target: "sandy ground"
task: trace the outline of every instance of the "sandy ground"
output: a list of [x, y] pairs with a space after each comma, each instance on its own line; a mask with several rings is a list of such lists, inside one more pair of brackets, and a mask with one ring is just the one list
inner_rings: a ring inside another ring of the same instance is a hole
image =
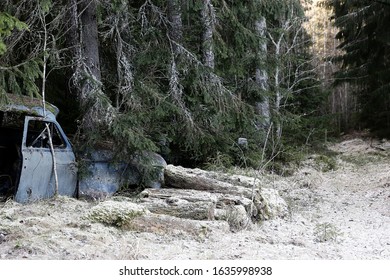
[[326, 172], [322, 171], [316, 154], [309, 158], [293, 176], [285, 177], [268, 174], [262, 175], [261, 182], [265, 186], [277, 189], [289, 205], [289, 215], [283, 219], [269, 220], [234, 233], [229, 231], [225, 223], [221, 221], [200, 222], [208, 231], [204, 234], [190, 234], [178, 231], [161, 233], [151, 232], [135, 232], [101, 224], [90, 220], [87, 215], [100, 202], [86, 202], [64, 197], [28, 205], [20, 205], [10, 200], [0, 204], [0, 259], [180, 259], [184, 260], [239, 259], [390, 259], [390, 143], [383, 141], [364, 141], [360, 139], [350, 139], [330, 147], [338, 154], [335, 159], [337, 169]]

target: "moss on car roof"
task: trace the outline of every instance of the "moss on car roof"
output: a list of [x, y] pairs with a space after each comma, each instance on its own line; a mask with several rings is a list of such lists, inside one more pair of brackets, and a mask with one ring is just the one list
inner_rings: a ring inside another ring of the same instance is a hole
[[[37, 116], [44, 116], [39, 112], [42, 111], [43, 113], [43, 106], [42, 99], [32, 97], [28, 96], [13, 94], [0, 94], [0, 111], [14, 111], [25, 112], [32, 115]], [[56, 116], [59, 112], [58, 108], [52, 104], [45, 102], [46, 106], [46, 110], [47, 110]]]

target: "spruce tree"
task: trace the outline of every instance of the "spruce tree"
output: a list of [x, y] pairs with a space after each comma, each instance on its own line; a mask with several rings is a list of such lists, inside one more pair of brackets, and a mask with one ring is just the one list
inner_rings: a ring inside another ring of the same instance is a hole
[[[257, 166], [261, 157], [268, 127], [273, 123], [283, 124], [282, 120], [288, 112], [286, 108], [293, 94], [299, 90], [300, 84], [296, 82], [304, 76], [301, 65], [305, 59], [300, 54], [301, 45], [296, 40], [300, 30], [299, 0], [259, 1], [202, 0], [192, 1], [170, 0], [121, 0], [79, 1], [21, 0], [16, 3], [8, 1], [3, 10], [11, 15], [17, 11], [28, 26], [29, 32], [20, 31], [5, 39], [11, 48], [0, 59], [6, 70], [1, 70], [0, 88], [4, 91], [38, 96], [40, 69], [43, 58], [47, 57], [48, 77], [48, 97], [65, 110], [63, 116], [71, 116], [75, 106], [81, 109], [67, 120], [74, 128], [77, 119], [82, 133], [88, 144], [111, 141], [111, 147], [125, 157], [137, 150], [151, 150], [162, 152], [169, 162], [192, 165], [216, 161], [222, 157], [225, 163]], [[43, 53], [42, 38], [44, 26], [47, 31], [47, 52]], [[46, 9], [44, 21], [36, 8], [37, 4]], [[272, 40], [276, 38], [282, 38], [278, 53]], [[238, 138], [247, 138], [248, 145], [244, 147], [238, 143]]]
[[380, 1], [346, 1], [339, 0], [335, 1], [325, 1], [326, 4], [333, 9], [334, 14], [335, 24], [340, 30], [336, 38], [342, 41], [339, 47], [344, 53], [336, 58], [341, 64], [341, 70], [336, 73], [335, 79], [336, 83], [347, 82], [353, 85], [354, 91], [358, 99], [360, 105], [361, 115], [361, 121], [364, 126], [378, 132], [383, 136], [390, 135], [390, 70], [389, 66], [390, 52], [390, 32], [387, 25], [390, 21], [390, 1], [386, 0]]

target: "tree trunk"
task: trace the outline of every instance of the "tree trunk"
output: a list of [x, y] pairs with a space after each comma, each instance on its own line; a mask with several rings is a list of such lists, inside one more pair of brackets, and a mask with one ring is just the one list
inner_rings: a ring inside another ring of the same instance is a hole
[[[83, 0], [80, 5], [81, 17], [80, 15], [81, 23], [81, 38], [83, 57], [85, 61], [85, 69], [94, 81], [99, 82], [101, 81], [100, 61], [99, 54], [99, 41], [98, 37], [97, 16], [97, 5], [96, 0]], [[88, 89], [84, 94], [88, 94]]]
[[128, 106], [129, 102], [128, 101], [134, 93], [134, 76], [133, 71], [134, 67], [133, 62], [133, 52], [130, 41], [132, 29], [128, 28], [131, 24], [128, 2], [122, 2], [120, 9], [115, 11], [114, 19], [108, 20], [106, 24], [114, 26], [111, 36], [114, 39], [116, 55], [118, 84], [116, 91], [117, 91], [116, 98], [116, 108], [119, 109]]
[[[276, 137], [279, 141], [281, 139], [282, 131], [282, 125], [280, 117], [280, 110], [282, 98], [281, 83], [281, 74], [282, 76], [281, 67], [281, 62], [282, 64], [281, 57], [282, 45], [284, 38], [284, 33], [281, 33], [277, 41], [276, 42], [272, 36], [271, 35], [271, 40], [274, 46], [275, 50], [275, 58], [276, 62], [274, 78], [275, 97], [274, 102], [274, 113], [276, 117], [274, 121], [276, 125]], [[288, 26], [287, 22], [285, 26]], [[287, 27], [283, 28], [287, 30]]]
[[183, 33], [182, 14], [182, 7], [181, 9], [182, 1], [180, 0], [168, 0], [168, 8], [169, 30], [169, 35], [171, 42], [172, 54], [169, 75], [170, 73], [170, 94], [172, 98], [174, 103], [178, 108], [186, 125], [192, 128], [194, 126], [194, 122], [192, 114], [186, 106], [185, 100], [183, 96], [183, 86], [181, 85], [181, 81], [180, 72], [176, 63], [177, 59], [177, 55], [181, 52], [180, 50], [182, 42]]
[[201, 14], [201, 18], [203, 27], [202, 44], [202, 51], [203, 55], [202, 60], [205, 66], [209, 67], [214, 70], [215, 64], [214, 52], [213, 41], [213, 37], [215, 22], [215, 11], [213, 6], [210, 0], [203, 0], [203, 6]]
[[[67, 28], [68, 32], [66, 34], [66, 42], [68, 48], [70, 49], [71, 65], [73, 80], [75, 80], [75, 78], [81, 71], [80, 67], [81, 63], [81, 58], [82, 58], [80, 42], [81, 41], [79, 29], [79, 18], [78, 13], [77, 0], [71, 0], [68, 2], [67, 15]], [[78, 83], [74, 81], [73, 83], [70, 83], [70, 92], [74, 98], [80, 97], [81, 95], [80, 87], [76, 84]]]
[[258, 55], [260, 62], [256, 69], [256, 82], [259, 86], [263, 93], [263, 98], [262, 102], [257, 102], [256, 105], [257, 113], [263, 117], [263, 121], [262, 126], [267, 129], [269, 127], [271, 119], [270, 112], [269, 97], [267, 96], [267, 92], [269, 88], [268, 83], [268, 74], [265, 67], [260, 65], [261, 64], [265, 65], [267, 57], [267, 44], [265, 40], [267, 27], [265, 17], [261, 16], [255, 23], [255, 27], [257, 35], [264, 41], [260, 43], [258, 53]]
[[80, 33], [82, 64], [80, 71], [82, 73], [77, 73], [77, 81], [81, 89], [79, 97], [81, 108], [85, 111], [82, 123], [82, 127], [86, 133], [96, 132], [99, 126], [108, 127], [113, 121], [116, 115], [116, 110], [111, 104], [107, 96], [105, 96], [102, 90], [101, 71], [100, 67], [99, 46], [97, 15], [97, 0], [83, 0], [79, 3], [80, 25], [81, 23]]
[[80, 107], [85, 113], [84, 119], [82, 124], [86, 131], [92, 131], [96, 125], [94, 115], [97, 115], [92, 106], [95, 102], [96, 96], [96, 92], [100, 89], [101, 81], [98, 34], [96, 14], [96, 1], [83, 0], [79, 2], [76, 0], [71, 0], [68, 5], [68, 24], [67, 45], [71, 48], [72, 64], [72, 72], [73, 70], [71, 92], [76, 95], [80, 103]]
[[[278, 140], [280, 140], [282, 135], [282, 126], [280, 116], [281, 116], [280, 112], [281, 100], [282, 98], [280, 84], [280, 67], [281, 66], [277, 65], [275, 71], [275, 112], [278, 118], [277, 117], [276, 124], [276, 136]], [[276, 63], [279, 63], [279, 46], [278, 45], [276, 54], [278, 62]]]
[[183, 32], [182, 15], [182, 7], [181, 9], [182, 1], [180, 0], [168, 0], [168, 10], [169, 30], [169, 34], [170, 38], [173, 42], [172, 43], [172, 49], [175, 55], [179, 54], [179, 50], [178, 46], [182, 43]]

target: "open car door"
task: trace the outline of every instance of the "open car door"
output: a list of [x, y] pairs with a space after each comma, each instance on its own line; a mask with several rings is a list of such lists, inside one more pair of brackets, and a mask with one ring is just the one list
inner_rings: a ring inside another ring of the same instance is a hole
[[18, 187], [15, 196], [16, 201], [22, 203], [31, 202], [42, 199], [53, 197], [56, 193], [53, 159], [53, 155], [50, 147], [49, 136], [51, 134], [56, 162], [56, 168], [58, 179], [58, 195], [74, 196], [76, 192], [77, 178], [77, 169], [74, 154], [70, 144], [58, 123], [55, 121], [37, 117], [31, 117], [27, 116], [25, 119], [22, 146], [21, 145], [22, 163]]

